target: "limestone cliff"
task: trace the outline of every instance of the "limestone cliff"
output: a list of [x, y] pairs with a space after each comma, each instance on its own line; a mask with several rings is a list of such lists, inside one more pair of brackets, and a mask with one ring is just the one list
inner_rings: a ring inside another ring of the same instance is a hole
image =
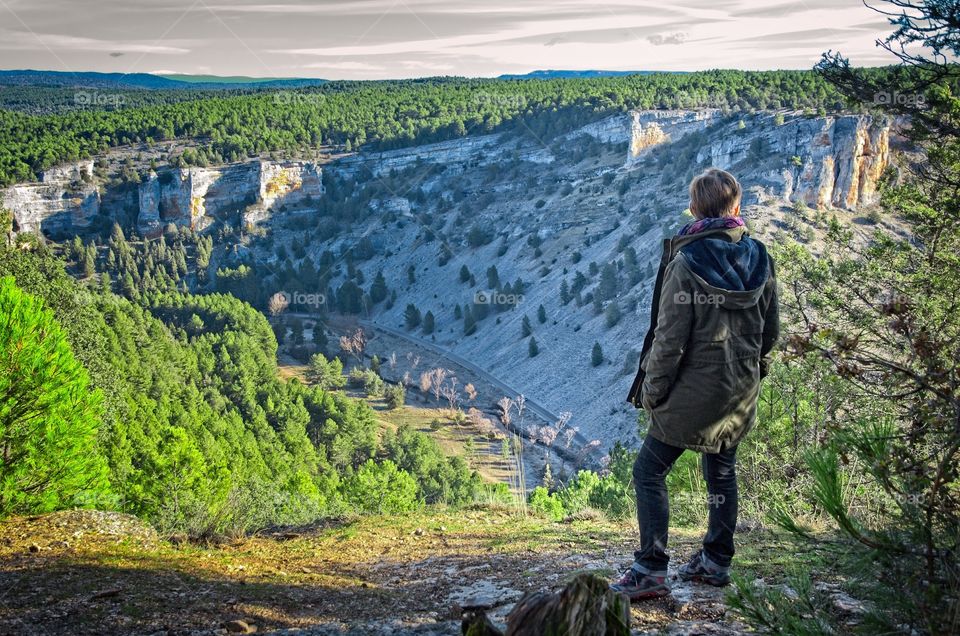
[[767, 188], [773, 196], [787, 203], [800, 200], [813, 207], [854, 209], [875, 202], [879, 178], [889, 163], [890, 123], [864, 114], [823, 117], [795, 117], [779, 125], [770, 115], [760, 115], [726, 134], [711, 135], [712, 139], [699, 150], [696, 159], [700, 163], [741, 172], [756, 172], [756, 177], [750, 180]]
[[[322, 170], [316, 163], [299, 161], [281, 162], [259, 160], [213, 167], [197, 167], [151, 171], [136, 191], [136, 227], [143, 235], [156, 235], [168, 224], [204, 229], [215, 220], [237, 215], [244, 226], [254, 226], [266, 219], [274, 209], [291, 209], [304, 206], [323, 195]], [[15, 232], [41, 232], [56, 237], [83, 232], [99, 214], [109, 219], [121, 217], [127, 198], [113, 197], [111, 204], [106, 203], [97, 187], [92, 184], [92, 162], [83, 162], [56, 168], [45, 173], [41, 182], [14, 185], [2, 192], [3, 205], [14, 212]]]
[[[623, 144], [628, 151], [623, 170], [649, 170], [652, 153], [688, 138], [694, 153], [683, 161], [734, 170], [752, 193], [764, 192], [763, 198], [788, 203], [799, 199], [811, 206], [853, 209], [875, 201], [878, 180], [889, 162], [890, 123], [862, 115], [813, 117], [791, 114], [782, 120], [769, 113], [737, 117], [711, 110], [648, 110], [613, 115], [564, 134], [569, 141], [587, 135], [607, 144]], [[168, 223], [202, 230], [215, 221], [229, 218], [249, 228], [263, 222], [276, 210], [306, 210], [324, 193], [321, 167], [314, 162], [257, 160], [219, 166], [152, 171], [130, 196], [97, 190], [91, 160], [47, 170], [41, 182], [15, 185], [2, 192], [3, 204], [14, 212], [16, 231], [43, 232], [56, 238], [85, 231], [96, 218], [109, 222], [136, 208], [136, 227], [143, 235], [156, 235]], [[538, 164], [551, 164], [559, 159], [545, 143], [526, 143], [502, 134], [487, 134], [383, 152], [363, 152], [335, 160], [327, 168], [343, 175], [379, 175], [423, 164], [423, 189], [429, 191], [440, 172], [451, 176], [511, 157]], [[674, 164], [670, 170], [686, 168]]]
[[169, 170], [161, 174], [153, 173], [141, 184], [139, 192], [140, 208], [136, 226], [141, 233], [148, 235], [157, 233], [165, 225], [170, 223], [202, 230], [215, 220], [237, 215], [245, 227], [253, 226], [265, 220], [274, 208], [301, 206], [323, 194], [321, 170], [316, 164], [308, 162], [253, 161], [210, 168], [193, 168]]
[[719, 111], [712, 109], [707, 110], [691, 111], [674, 110], [636, 111], [630, 113], [630, 120], [627, 165], [631, 165], [644, 155], [646, 150], [668, 141], [675, 141], [691, 132], [703, 130], [719, 116]]
[[54, 234], [86, 229], [100, 210], [101, 199], [99, 190], [92, 184], [93, 162], [88, 160], [53, 168], [43, 173], [40, 182], [14, 185], [0, 193], [0, 204], [14, 212], [14, 232], [39, 232], [42, 226]]

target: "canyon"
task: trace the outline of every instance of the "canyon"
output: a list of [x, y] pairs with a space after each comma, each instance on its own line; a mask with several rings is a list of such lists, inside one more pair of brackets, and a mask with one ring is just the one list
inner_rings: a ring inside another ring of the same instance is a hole
[[[136, 186], [136, 229], [145, 236], [156, 235], [166, 223], [202, 229], [232, 213], [241, 214], [242, 223], [256, 226], [277, 211], [307, 209], [323, 195], [322, 172], [326, 169], [354, 176], [367, 169], [374, 177], [421, 163], [443, 165], [447, 174], [460, 174], [467, 169], [499, 161], [501, 149], [511, 144], [501, 134], [488, 134], [384, 152], [359, 152], [330, 162], [253, 160], [213, 167], [159, 168]], [[786, 203], [799, 200], [813, 207], [836, 207], [851, 209], [874, 202], [878, 180], [889, 163], [890, 123], [863, 114], [831, 117], [795, 117], [780, 125], [764, 125], [750, 134], [722, 137], [699, 149], [696, 161], [727, 169], [746, 159], [756, 143], [765, 144], [769, 153], [793, 159], [791, 165], [759, 172], [754, 183]], [[117, 217], [120, 207], [130, 205], [129, 197], [110, 196], [95, 181], [92, 159], [44, 171], [39, 182], [16, 184], [0, 192], [4, 206], [13, 212], [17, 232], [83, 233], [98, 216]], [[625, 144], [628, 153], [621, 170], [633, 169], [653, 147], [677, 141], [691, 132], [706, 130], [724, 117], [718, 110], [692, 111], [637, 111], [611, 116], [566, 134], [568, 139], [585, 134], [604, 143]], [[531, 146], [520, 151], [521, 160], [550, 164], [558, 159], [546, 148]], [[763, 125], [763, 114], [751, 119]]]
[[[220, 264], [248, 264], [267, 287], [292, 253], [302, 250], [292, 265], [322, 262], [324, 253], [338, 254], [329, 288], [301, 290], [320, 296], [331, 294], [350, 275], [340, 262], [363, 242], [372, 246], [372, 254], [352, 264], [370, 282], [380, 272], [397, 301], [370, 307], [363, 317], [370, 329], [404, 330], [407, 306], [435, 315], [433, 333], [410, 335], [474, 364], [558, 415], [568, 413], [574, 446], [607, 449], [616, 441], [636, 441], [637, 413], [625, 400], [645, 328], [660, 240], [684, 224], [689, 177], [710, 165], [734, 171], [744, 187], [743, 212], [754, 234], [769, 242], [789, 237], [810, 242], [821, 231], [810, 224], [797, 235], [798, 204], [852, 220], [873, 204], [892, 161], [897, 131], [890, 121], [858, 113], [823, 117], [797, 113], [728, 114], [707, 109], [618, 112], [548, 139], [493, 133], [392, 150], [306, 159], [259, 158], [220, 166], [142, 169], [140, 182], [106, 186], [89, 160], [45, 172], [39, 183], [18, 184], [3, 191], [3, 205], [14, 212], [16, 232], [40, 232], [54, 239], [108, 231], [114, 220], [126, 219], [126, 228], [146, 237], [159, 235], [170, 225], [208, 231], [227, 225], [249, 232], [242, 250], [224, 251]], [[508, 306], [485, 307], [476, 333], [465, 334], [459, 313], [492, 292], [484, 273], [493, 265], [501, 281], [523, 280], [523, 292]], [[349, 184], [365, 211], [357, 221], [323, 218], [315, 210], [328, 194], [326, 183]], [[599, 270], [612, 265], [618, 285], [615, 297], [599, 299]], [[581, 275], [587, 282], [575, 300], [562, 298], [561, 287]], [[627, 275], [623, 250], [633, 247], [640, 276]], [[372, 338], [370, 353], [390, 357], [389, 338]], [[421, 371], [402, 356], [395, 374], [416, 377]], [[481, 395], [477, 405], [491, 415], [501, 395]], [[471, 229], [483, 230], [491, 239], [478, 245], [465, 239]], [[602, 345], [603, 363], [591, 363], [591, 347]], [[317, 229], [330, 221], [338, 224], [335, 234]], [[108, 172], [120, 170], [120, 162], [107, 157]], [[538, 352], [531, 356], [530, 338], [536, 340]], [[461, 272], [465, 267], [472, 276], [464, 283]]]

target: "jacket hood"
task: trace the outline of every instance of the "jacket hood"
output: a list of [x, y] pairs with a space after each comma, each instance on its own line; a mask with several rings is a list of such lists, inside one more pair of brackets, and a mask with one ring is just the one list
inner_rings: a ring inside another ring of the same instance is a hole
[[699, 281], [708, 293], [719, 294], [724, 297], [724, 306], [731, 308], [743, 308], [752, 306], [758, 302], [770, 273], [769, 258], [765, 246], [747, 235], [741, 227], [730, 230], [722, 229], [691, 236], [677, 247], [685, 266]]

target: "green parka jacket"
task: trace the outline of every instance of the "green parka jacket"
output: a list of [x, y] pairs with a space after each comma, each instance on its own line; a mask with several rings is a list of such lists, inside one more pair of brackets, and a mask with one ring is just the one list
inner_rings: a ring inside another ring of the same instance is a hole
[[779, 318], [774, 267], [763, 243], [749, 237], [744, 227], [715, 229], [665, 240], [663, 256], [655, 285], [650, 327], [641, 352], [640, 367], [627, 401], [646, 409], [650, 416], [649, 434], [670, 445], [707, 453], [717, 453], [737, 445], [754, 425], [761, 378], [766, 372], [767, 358], [779, 335]]

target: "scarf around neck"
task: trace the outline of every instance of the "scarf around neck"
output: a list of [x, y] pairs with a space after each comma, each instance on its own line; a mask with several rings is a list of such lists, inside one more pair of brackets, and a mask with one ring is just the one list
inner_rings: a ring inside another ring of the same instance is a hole
[[725, 228], [727, 229], [745, 226], [745, 223], [741, 216], [735, 217], [709, 217], [687, 224], [679, 231], [678, 235], [682, 236], [694, 234], [714, 229]]

